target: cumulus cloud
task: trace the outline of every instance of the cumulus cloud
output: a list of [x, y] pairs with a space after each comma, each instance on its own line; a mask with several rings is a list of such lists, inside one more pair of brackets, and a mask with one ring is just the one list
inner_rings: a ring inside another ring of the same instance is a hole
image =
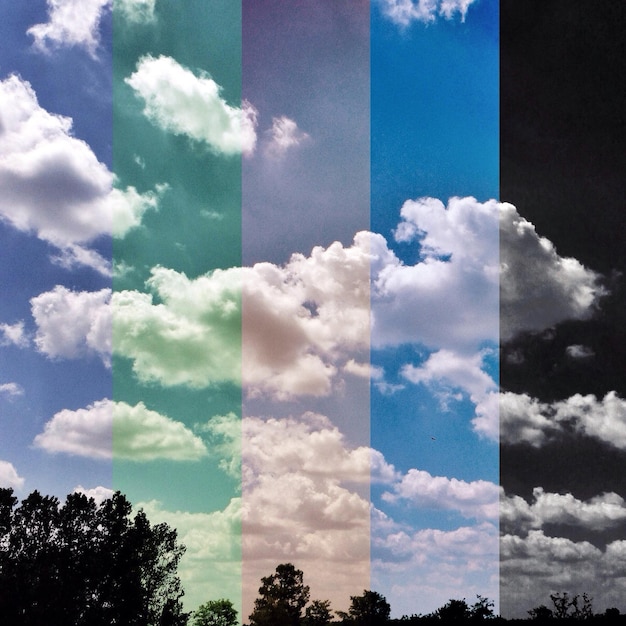
[[156, 0], [115, 0], [114, 9], [121, 12], [128, 21], [138, 23], [145, 23], [154, 21], [155, 17], [154, 13]]
[[267, 132], [268, 138], [265, 148], [265, 153], [270, 157], [276, 159], [280, 159], [284, 157], [288, 151], [299, 146], [311, 137], [307, 134], [299, 129], [297, 123], [284, 115], [278, 118], [274, 117], [272, 121], [272, 128]]
[[499, 595], [498, 566], [498, 525], [485, 521], [473, 526], [464, 526], [450, 530], [429, 529], [411, 530], [393, 522], [382, 513], [378, 512], [372, 518], [372, 588], [381, 589], [397, 613], [414, 614], [416, 609], [423, 613], [430, 612], [443, 605], [452, 597], [458, 597], [459, 589], [469, 598], [476, 593], [497, 600]]
[[93, 57], [99, 44], [99, 25], [102, 17], [111, 4], [111, 0], [47, 0], [49, 21], [47, 23], [37, 24], [28, 29], [27, 33], [33, 37], [35, 47], [44, 52], [61, 47], [68, 47], [77, 46], [85, 48]]
[[501, 290], [500, 295], [501, 317], [500, 331], [503, 341], [509, 340], [522, 331], [540, 331], [567, 319], [589, 319], [596, 309], [600, 298], [607, 293], [600, 283], [601, 276], [583, 266], [577, 259], [560, 257], [552, 243], [547, 239], [538, 235], [533, 224], [521, 217], [514, 206], [504, 203], [500, 211]]
[[179, 135], [184, 135], [195, 141], [204, 143], [218, 154], [231, 155], [240, 154], [249, 155], [253, 153], [256, 143], [256, 109], [245, 101], [240, 108], [229, 105], [221, 96], [221, 87], [204, 72], [197, 75], [168, 56], [153, 57], [148, 55], [141, 58], [134, 73], [125, 80], [144, 101], [144, 114], [154, 123], [164, 130]]
[[110, 198], [110, 207], [112, 211], [112, 236], [119, 238], [124, 237], [130, 230], [139, 226], [146, 211], [157, 209], [159, 200], [162, 194], [167, 190], [168, 186], [164, 184], [158, 184], [155, 190], [142, 193], [137, 192], [136, 187], [130, 186], [123, 190], [115, 188], [111, 191]]
[[502, 612], [509, 615], [524, 617], [528, 608], [542, 603], [549, 604], [549, 594], [566, 590], [572, 595], [586, 593], [593, 597], [595, 611], [602, 612], [606, 607], [617, 606], [622, 608], [624, 595], [623, 577], [626, 573], [626, 541], [615, 541], [601, 549], [586, 541], [578, 542], [562, 537], [552, 537], [545, 534], [543, 530], [530, 530], [525, 537], [509, 534], [504, 535], [500, 540], [501, 604]]
[[25, 329], [24, 321], [19, 321], [14, 324], [0, 323], [0, 346], [14, 345], [23, 348], [28, 346], [30, 342]]
[[10, 382], [8, 383], [0, 383], [0, 395], [8, 395], [9, 397], [13, 397], [23, 395], [24, 391], [22, 387], [18, 384], [14, 382]]
[[395, 233], [395, 240], [401, 244], [419, 246], [420, 260], [414, 265], [403, 264], [388, 248], [385, 239], [379, 235], [371, 235], [372, 267], [372, 345], [377, 346], [391, 346], [406, 343], [421, 343], [432, 349], [443, 349], [463, 354], [475, 353], [487, 340], [498, 344], [499, 310], [499, 256], [498, 217], [500, 204], [495, 201], [481, 203], [469, 198], [450, 198], [447, 207], [438, 199], [426, 198], [406, 201], [401, 210], [402, 219]]
[[242, 419], [232, 412], [225, 415], [218, 415], [213, 417], [205, 424], [200, 427], [201, 432], [209, 434], [208, 448], [212, 455], [219, 457], [219, 467], [229, 475], [237, 479], [241, 479], [241, 456], [242, 434]]
[[529, 503], [519, 496], [507, 496], [502, 499], [500, 508], [501, 514], [501, 523], [505, 526], [509, 526], [517, 531], [526, 531], [531, 528], [539, 529], [545, 524], [558, 524], [583, 527], [589, 530], [601, 531], [622, 524], [626, 519], [626, 504], [623, 498], [614, 492], [600, 494], [583, 502], [570, 494], [547, 493], [540, 487], [536, 487], [533, 491], [533, 502]]
[[567, 356], [573, 359], [588, 359], [596, 355], [590, 347], [578, 344], [574, 344], [566, 347], [566, 352]]
[[111, 489], [103, 486], [99, 486], [92, 488], [86, 488], [79, 484], [73, 491], [73, 493], [79, 493], [83, 494], [89, 498], [93, 498], [96, 503], [100, 505], [103, 501], [112, 497], [115, 492]]
[[576, 394], [567, 399], [551, 403], [543, 403], [525, 394], [506, 392], [500, 395], [501, 440], [505, 443], [514, 444], [527, 443], [535, 447], [539, 447], [555, 439], [562, 433], [573, 429], [579, 433], [599, 440], [620, 449], [626, 449], [626, 401], [621, 398], [612, 390], [601, 400], [592, 394], [586, 395]]
[[458, 12], [462, 21], [464, 21], [468, 8], [475, 0], [380, 0], [381, 7], [384, 14], [392, 21], [400, 26], [405, 27], [416, 21], [424, 23], [431, 23], [436, 21], [438, 17], [444, 17], [450, 21]]
[[124, 403], [103, 399], [83, 408], [74, 411], [65, 409], [55, 414], [45, 426], [44, 431], [35, 437], [34, 445], [52, 453], [62, 453], [98, 459], [111, 459], [114, 451], [116, 458], [141, 462], [162, 459], [177, 461], [192, 461], [200, 459], [208, 453], [204, 443], [183, 424], [149, 409], [141, 402], [134, 406]]
[[425, 470], [410, 469], [394, 487], [393, 492], [387, 492], [383, 494], [383, 499], [389, 502], [404, 500], [422, 508], [428, 508], [456, 510], [465, 517], [483, 519], [498, 519], [500, 487], [488, 481], [480, 480], [468, 482], [454, 478], [450, 478], [442, 476], [433, 476]]
[[25, 479], [19, 475], [15, 467], [9, 462], [0, 460], [0, 487], [17, 489], [21, 489], [24, 485]]
[[35, 336], [35, 343], [39, 351], [52, 358], [77, 358], [96, 354], [108, 368], [110, 364], [112, 325], [110, 301], [112, 292], [109, 288], [94, 292], [75, 292], [58, 285], [51, 291], [45, 292], [31, 299], [31, 310], [37, 329]]

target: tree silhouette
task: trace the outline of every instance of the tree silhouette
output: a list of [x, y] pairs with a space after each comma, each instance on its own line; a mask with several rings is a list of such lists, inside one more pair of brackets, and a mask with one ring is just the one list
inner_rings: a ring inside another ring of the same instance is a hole
[[0, 489], [0, 613], [4, 626], [161, 626], [183, 626], [187, 619], [180, 602], [183, 593], [177, 574], [178, 563], [185, 549], [177, 544], [176, 533], [165, 524], [151, 526], [142, 510], [131, 519], [131, 505], [119, 492], [99, 505], [81, 493], [70, 494], [62, 506], [57, 498], [42, 495], [36, 490], [18, 505], [11, 489]]
[[261, 579], [262, 585], [259, 589], [260, 597], [255, 600], [253, 613], [249, 616], [250, 626], [300, 626], [302, 619], [302, 612], [309, 599], [310, 594], [309, 587], [303, 584], [303, 572], [295, 568], [292, 563], [278, 565], [274, 574]]
[[236, 626], [237, 622], [237, 613], [231, 601], [226, 599], [218, 599], [220, 600], [209, 601], [199, 607], [193, 614], [193, 626]]
[[390, 605], [380, 593], [369, 590], [364, 590], [363, 594], [359, 596], [351, 596], [351, 604], [348, 613], [342, 612], [337, 613], [342, 619], [343, 623], [353, 624], [356, 626], [378, 626], [388, 622], [390, 615]]
[[330, 601], [328, 600], [320, 601], [322, 600], [313, 600], [310, 605], [306, 607], [305, 616], [303, 622], [305, 626], [328, 626], [332, 621], [333, 616], [330, 607]]

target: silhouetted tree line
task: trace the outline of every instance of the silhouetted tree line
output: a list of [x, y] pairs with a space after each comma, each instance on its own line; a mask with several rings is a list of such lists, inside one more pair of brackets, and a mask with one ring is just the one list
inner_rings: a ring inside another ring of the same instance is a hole
[[[191, 613], [184, 613], [181, 601], [183, 590], [176, 570], [185, 548], [177, 542], [177, 533], [166, 524], [151, 525], [143, 510], [133, 515], [131, 504], [119, 492], [99, 504], [79, 492], [69, 495], [63, 504], [55, 497], [43, 496], [36, 490], [19, 504], [11, 489], [0, 489], [0, 625], [9, 626], [237, 626], [237, 612], [229, 599], [210, 600]], [[507, 620], [493, 614], [493, 601], [479, 595], [471, 605], [464, 599], [452, 599], [431, 614], [390, 619], [391, 607], [380, 593], [369, 590], [351, 598], [348, 611], [333, 611], [329, 600], [310, 599], [310, 589], [304, 582], [303, 572], [289, 563], [278, 565], [274, 574], [264, 577], [247, 626], [326, 626], [333, 624], [356, 626], [409, 626], [415, 624], [473, 623], [486, 621], [509, 624], [536, 622], [626, 624], [626, 617], [615, 608], [609, 608], [602, 614], [593, 614], [592, 599], [586, 594], [571, 596], [567, 593], [551, 594], [552, 609], [542, 605], [530, 610], [526, 619]]]

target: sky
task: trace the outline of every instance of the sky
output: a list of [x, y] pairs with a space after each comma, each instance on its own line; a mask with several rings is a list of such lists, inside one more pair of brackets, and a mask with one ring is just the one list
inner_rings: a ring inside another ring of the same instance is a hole
[[[38, 0], [16, 8], [0, 3], [0, 187], [0, 273], [0, 481], [22, 497], [34, 489], [61, 497], [78, 488], [100, 499], [118, 488], [154, 522], [167, 521], [188, 549], [179, 567], [188, 611], [209, 599], [229, 597], [246, 621], [262, 578], [287, 561], [302, 569], [313, 599], [331, 599], [333, 610], [347, 610], [350, 596], [374, 588], [390, 601], [393, 616], [433, 611], [452, 597], [488, 596], [507, 617], [549, 602], [548, 591], [591, 592], [599, 609], [619, 604], [624, 549], [623, 420], [623, 238], [620, 128], [606, 134], [620, 108], [614, 74], [623, 62], [613, 30], [624, 10], [613, 6], [590, 27], [582, 3], [557, 4], [563, 12], [533, 2], [533, 20], [513, 3], [484, 0], [301, 2], [201, 0], [92, 0]], [[593, 468], [581, 475], [580, 457]]]

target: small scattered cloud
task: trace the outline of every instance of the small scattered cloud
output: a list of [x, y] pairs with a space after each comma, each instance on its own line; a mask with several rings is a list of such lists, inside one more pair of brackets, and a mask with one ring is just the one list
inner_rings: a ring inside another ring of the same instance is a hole
[[578, 360], [585, 360], [595, 356], [594, 352], [590, 347], [578, 344], [574, 344], [566, 347], [566, 352], [567, 356], [573, 359]]
[[105, 12], [110, 8], [112, 0], [47, 0], [49, 22], [33, 25], [26, 32], [34, 38], [34, 44], [37, 49], [45, 53], [58, 48], [75, 46], [84, 48], [94, 58], [100, 39], [99, 29], [100, 21]]
[[116, 12], [120, 11], [129, 22], [138, 23], [149, 23], [155, 21], [155, 6], [156, 0], [115, 0], [114, 5], [114, 9]]
[[51, 291], [45, 292], [31, 299], [32, 314], [37, 327], [34, 342], [40, 352], [52, 358], [78, 358], [94, 355], [98, 356], [106, 366], [110, 368], [110, 361], [112, 337], [111, 301], [111, 289], [105, 289], [95, 292], [75, 292], [58, 285]]
[[0, 396], [5, 395], [11, 398], [13, 397], [20, 396], [24, 394], [24, 389], [18, 384], [14, 382], [10, 382], [8, 383], [0, 383]]
[[575, 431], [583, 435], [594, 438], [619, 449], [626, 449], [626, 401], [620, 398], [614, 390], [607, 393], [603, 399], [599, 399], [593, 394], [586, 395], [576, 394], [564, 400], [548, 403], [544, 403], [525, 394], [518, 394], [507, 392], [500, 394], [500, 423], [501, 441], [508, 444], [526, 443], [534, 447], [540, 447], [556, 439], [565, 432]]
[[251, 156], [256, 146], [256, 124], [257, 112], [251, 104], [244, 102], [241, 107], [231, 106], [222, 98], [220, 86], [203, 71], [197, 75], [168, 56], [153, 57], [148, 55], [141, 58], [134, 73], [125, 80], [144, 102], [144, 113], [148, 119], [167, 132], [185, 136], [196, 142], [202, 142], [217, 154], [230, 155], [242, 154]]
[[13, 345], [22, 348], [24, 348], [30, 345], [30, 340], [26, 331], [24, 321], [18, 321], [17, 323], [11, 324], [4, 323], [0, 324], [0, 346]]
[[438, 17], [443, 17], [448, 20], [453, 19], [457, 13], [464, 22], [469, 6], [476, 0], [379, 0], [383, 14], [393, 22], [402, 27], [408, 27], [412, 22], [431, 23], [436, 21]]
[[0, 487], [17, 489], [21, 489], [24, 485], [25, 479], [19, 475], [12, 463], [6, 461], [0, 460]]
[[104, 398], [84, 408], [73, 410], [65, 409], [55, 414], [45, 426], [44, 431], [35, 437], [34, 445], [51, 453], [61, 453], [97, 459], [111, 459], [114, 451], [115, 458], [140, 462], [162, 459], [174, 461], [195, 461], [208, 454], [204, 442], [183, 424], [149, 409], [141, 402], [133, 406], [123, 402], [115, 402]]
[[89, 498], [93, 498], [96, 503], [99, 504], [113, 496], [114, 492], [112, 489], [103, 486], [99, 486], [92, 488], [88, 489], [79, 484], [73, 491], [73, 493], [79, 493], [83, 494]]
[[130, 186], [125, 189], [119, 189], [115, 188], [111, 191], [110, 202], [112, 213], [112, 235], [118, 238], [122, 238], [132, 229], [140, 226], [144, 213], [150, 209], [154, 210], [157, 209], [160, 198], [169, 186], [165, 184], [157, 184], [155, 190], [142, 193], [137, 192], [136, 187]]
[[301, 145], [310, 139], [309, 135], [299, 129], [297, 123], [285, 115], [280, 117], [274, 117], [272, 121], [272, 128], [267, 131], [268, 140], [265, 146], [265, 154], [271, 158], [276, 159], [281, 159], [291, 150]]
[[599, 274], [585, 267], [577, 259], [560, 257], [552, 242], [536, 233], [535, 226], [519, 215], [514, 206], [504, 203], [500, 213], [500, 257], [501, 270], [500, 277], [501, 339], [506, 342], [522, 331], [542, 331], [564, 320], [582, 320], [590, 318], [597, 309], [600, 298], [607, 294]]

